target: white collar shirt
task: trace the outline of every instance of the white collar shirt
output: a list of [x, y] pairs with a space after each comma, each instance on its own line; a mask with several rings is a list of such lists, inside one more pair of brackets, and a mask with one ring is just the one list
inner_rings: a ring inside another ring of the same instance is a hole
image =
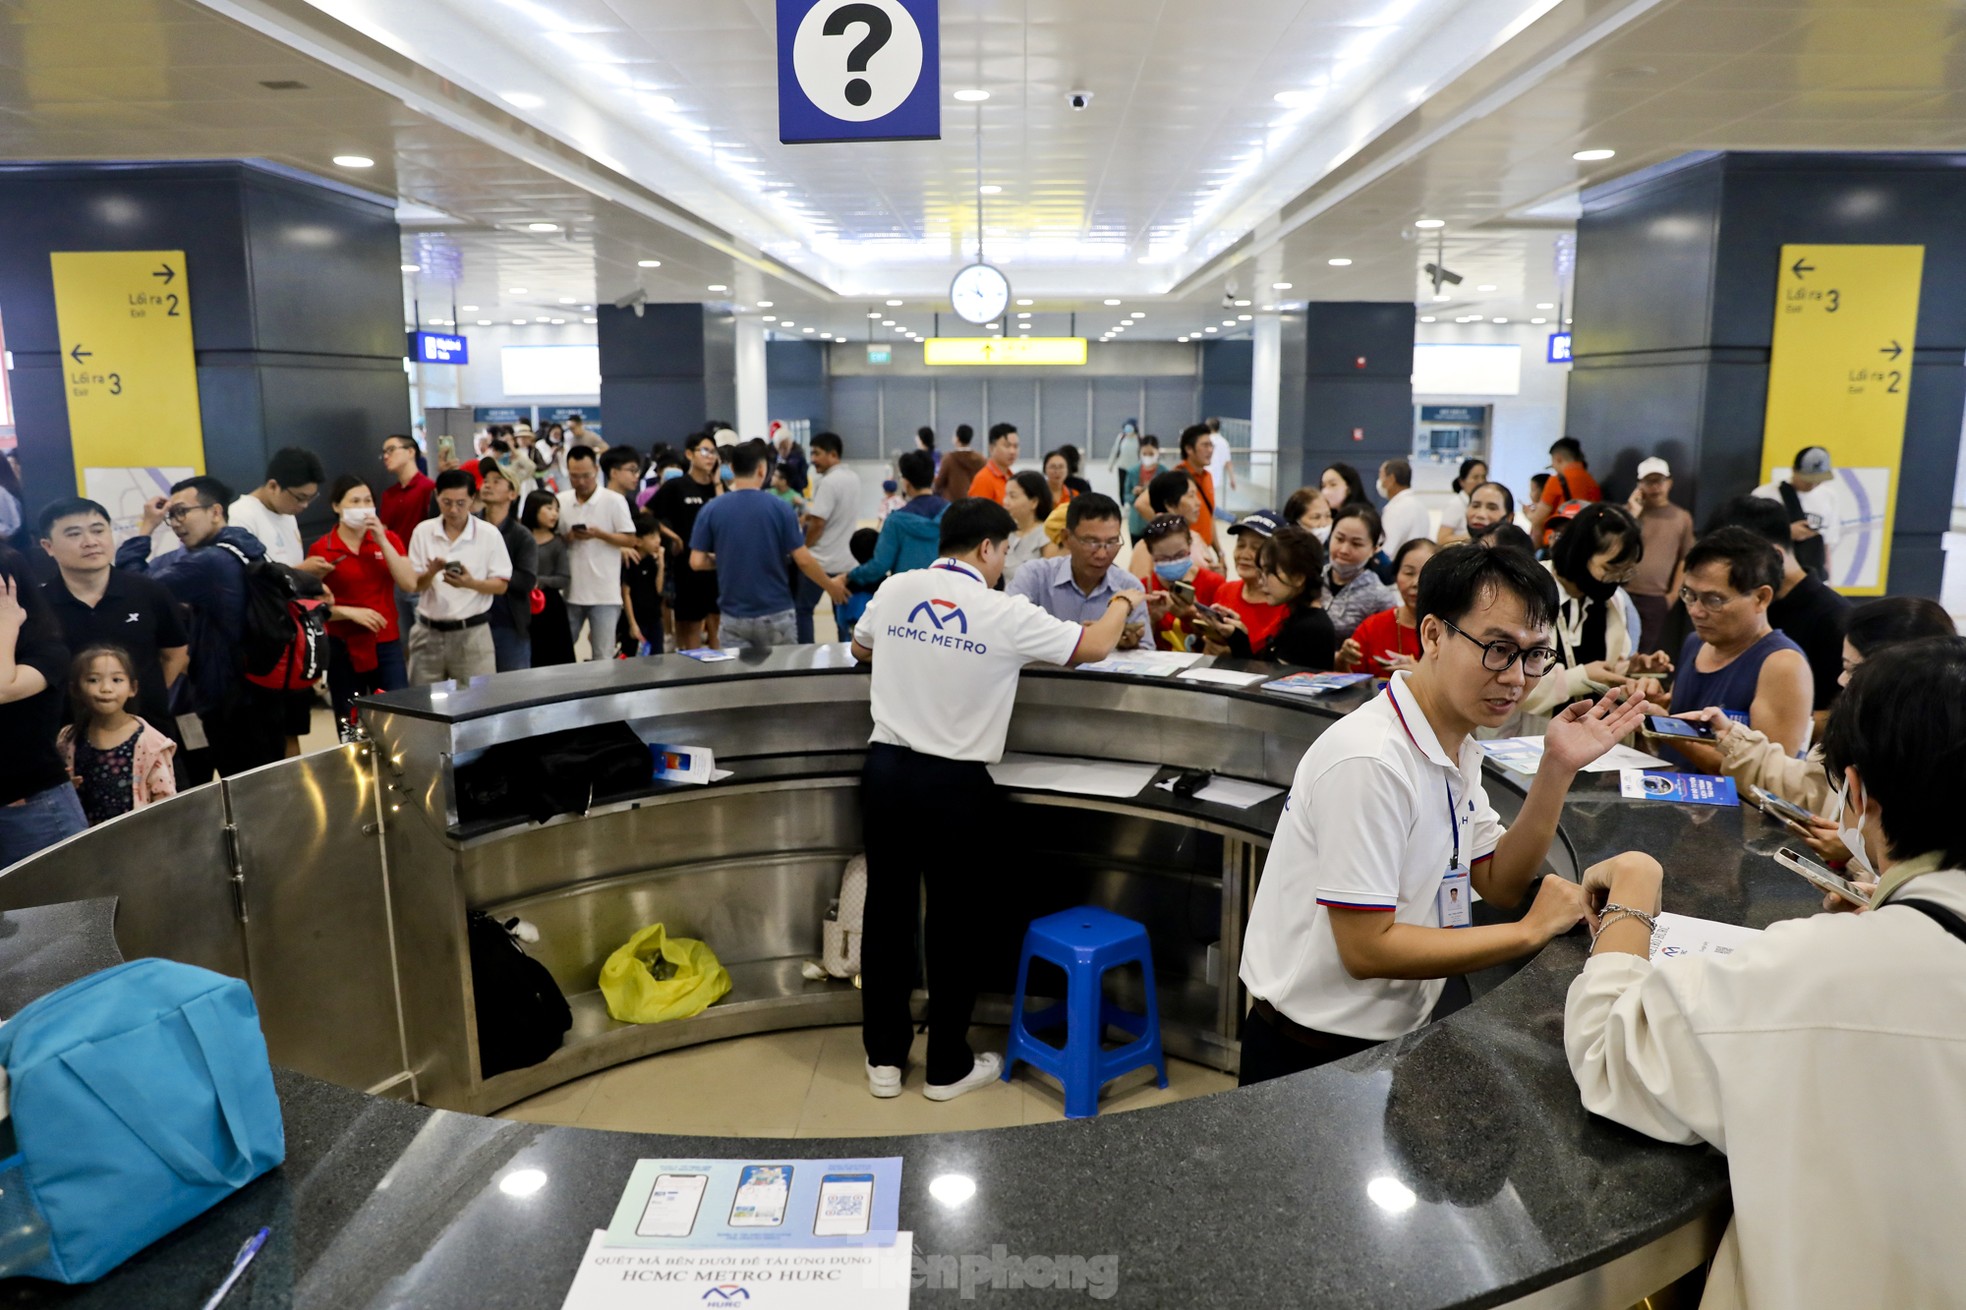
[[584, 503], [573, 490], [561, 492], [558, 497], [560, 509], [558, 532], [568, 540], [570, 577], [566, 598], [568, 604], [587, 606], [621, 606], [621, 548], [595, 538], [574, 538], [569, 534], [576, 524], [612, 533], [633, 535], [633, 515], [624, 496], [611, 488], [600, 485]]
[[[412, 533], [408, 554], [409, 565], [421, 575], [435, 560], [458, 561], [475, 580], [510, 579], [512, 572], [511, 560], [500, 530], [473, 515], [455, 541], [446, 534], [441, 516], [421, 521]], [[418, 593], [417, 612], [422, 618], [440, 622], [452, 622], [471, 618], [491, 608], [493, 596], [470, 588], [451, 585], [440, 576], [432, 579], [428, 590]]]
[[952, 760], [994, 763], [1001, 758], [1022, 667], [1031, 662], [1066, 664], [1085, 632], [1081, 625], [1054, 617], [1028, 601], [991, 589], [972, 567], [944, 557], [929, 567], [893, 575], [883, 582], [856, 626], [853, 640], [873, 653], [871, 703], [874, 730], [870, 740]]
[[1432, 540], [1434, 536], [1431, 514], [1419, 493], [1410, 487], [1398, 492], [1388, 500], [1381, 514], [1384, 536], [1383, 549], [1390, 558], [1406, 541], [1418, 538]]
[[1444, 980], [1354, 979], [1343, 966], [1329, 920], [1333, 909], [1392, 913], [1397, 923], [1439, 929], [1438, 893], [1453, 860], [1466, 870], [1490, 858], [1504, 830], [1481, 785], [1481, 751], [1472, 739], [1464, 741], [1458, 761], [1448, 758], [1407, 685], [1408, 673], [1396, 673], [1383, 694], [1331, 726], [1308, 748], [1296, 771], [1250, 913], [1240, 973], [1247, 988], [1297, 1024], [1329, 1033], [1381, 1041], [1416, 1030], [1426, 1022], [1443, 989]]

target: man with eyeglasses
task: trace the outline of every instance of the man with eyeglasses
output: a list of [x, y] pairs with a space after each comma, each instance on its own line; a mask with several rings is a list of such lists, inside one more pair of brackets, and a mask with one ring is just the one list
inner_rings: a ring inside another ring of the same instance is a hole
[[[1066, 509], [1065, 555], [1030, 561], [1019, 569], [1009, 591], [1058, 618], [1088, 626], [1102, 619], [1116, 594], [1140, 592], [1140, 581], [1115, 563], [1124, 543], [1121, 508], [1109, 496], [1095, 493], [1076, 497]], [[1135, 605], [1117, 648], [1127, 651], [1139, 647], [1145, 639], [1147, 616], [1145, 604]]]
[[[245, 679], [239, 648], [244, 636], [248, 563], [265, 558], [267, 549], [255, 535], [228, 522], [226, 506], [235, 500], [232, 490], [218, 479], [202, 475], [174, 483], [168, 496], [147, 502], [139, 520], [137, 535], [123, 542], [116, 552], [116, 567], [147, 574], [188, 610], [190, 659], [185, 692], [179, 701], [187, 745], [186, 772], [190, 784], [203, 783], [213, 774], [228, 776], [283, 758], [282, 721], [279, 706]], [[167, 522], [183, 548], [152, 562], [152, 532]]]
[[1554, 580], [1526, 552], [1462, 545], [1441, 550], [1421, 572], [1417, 604], [1419, 667], [1396, 673], [1383, 694], [1324, 731], [1299, 763], [1250, 914], [1240, 975], [1254, 1002], [1243, 1029], [1240, 1080], [1245, 1085], [1322, 1065], [1417, 1029], [1435, 1017], [1451, 978], [1533, 953], [1592, 916], [1580, 886], [1547, 874], [1520, 921], [1474, 925], [1470, 893], [1506, 910], [1527, 897], [1550, 849], [1563, 802], [1577, 774], [1638, 726], [1645, 704], [1614, 691], [1595, 703], [1577, 702], [1549, 723], [1540, 767], [1513, 826], [1504, 829], [1484, 793], [1475, 728], [1502, 726], [1559, 656], [1551, 641], [1558, 599]]

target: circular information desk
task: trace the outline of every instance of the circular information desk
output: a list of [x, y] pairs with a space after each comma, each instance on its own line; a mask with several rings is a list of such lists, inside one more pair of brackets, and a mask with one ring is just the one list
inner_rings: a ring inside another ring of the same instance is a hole
[[[859, 1020], [858, 992], [800, 976], [846, 858], [860, 848], [857, 779], [868, 731], [867, 678], [840, 646], [786, 648], [710, 665], [675, 656], [503, 674], [473, 688], [398, 692], [363, 704], [371, 741], [276, 764], [117, 819], [0, 873], [0, 910], [116, 896], [115, 946], [127, 958], [161, 955], [247, 978], [258, 1000], [287, 1120], [288, 1163], [87, 1289], [10, 1284], [13, 1302], [131, 1306], [199, 1304], [258, 1226], [272, 1227], [245, 1305], [559, 1306], [593, 1229], [605, 1227], [637, 1158], [785, 1156], [783, 1139], [710, 1139], [537, 1126], [479, 1117], [562, 1082], [661, 1050], [748, 1033]], [[962, 1258], [1116, 1257], [1118, 1305], [1375, 1307], [1626, 1306], [1700, 1265], [1729, 1214], [1725, 1159], [1710, 1151], [1660, 1145], [1583, 1112], [1562, 1051], [1563, 999], [1586, 954], [1577, 932], [1513, 970], [1476, 977], [1473, 1005], [1417, 1033], [1307, 1074], [1163, 1107], [1082, 1121], [934, 1135], [797, 1141], [798, 1156], [903, 1156], [902, 1227], [916, 1234], [919, 1305], [959, 1303]], [[1145, 922], [1153, 940], [1164, 1036], [1169, 1051], [1232, 1071], [1245, 998], [1235, 980], [1244, 919], [1282, 798], [1239, 810], [1149, 789], [1126, 799], [1008, 790], [999, 842], [1005, 907], [1016, 915], [1096, 902]], [[1286, 788], [1307, 744], [1367, 693], [1309, 699], [1195, 681], [1032, 668], [1021, 680], [1009, 750], [1218, 772]], [[1621, 799], [1614, 775], [1585, 775], [1568, 800], [1550, 865], [1566, 876], [1621, 849], [1646, 849], [1665, 863], [1669, 909], [1756, 927], [1816, 910], [1812, 890], [1768, 858], [1783, 836], [1755, 812]], [[650, 742], [710, 747], [733, 776], [707, 786], [658, 785], [592, 798], [585, 816], [486, 812], [458, 782], [494, 748], [588, 725], [618, 723]], [[466, 910], [527, 916], [577, 1018], [565, 1047], [541, 1066], [480, 1078], [465, 937]], [[609, 1020], [595, 987], [600, 963], [636, 929], [655, 921], [711, 944], [734, 976], [731, 994], [694, 1019], [640, 1027]], [[971, 1297], [1078, 1305], [1085, 1289], [984, 1287]], [[1522, 802], [1521, 780], [1490, 768], [1487, 790], [1506, 821]], [[974, 1195], [954, 1206], [931, 1196], [930, 1180], [953, 1173], [975, 1181]], [[513, 1195], [499, 1181], [516, 1170], [540, 1170], [545, 1186]], [[986, 996], [978, 1022], [1003, 1022], [1008, 1003]]]

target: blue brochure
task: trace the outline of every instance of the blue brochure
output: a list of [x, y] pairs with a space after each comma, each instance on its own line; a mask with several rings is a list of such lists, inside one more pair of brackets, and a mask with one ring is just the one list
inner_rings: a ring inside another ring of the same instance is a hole
[[1625, 769], [1620, 772], [1621, 793], [1624, 797], [1718, 806], [1738, 806], [1740, 802], [1735, 782], [1732, 778], [1654, 770]]

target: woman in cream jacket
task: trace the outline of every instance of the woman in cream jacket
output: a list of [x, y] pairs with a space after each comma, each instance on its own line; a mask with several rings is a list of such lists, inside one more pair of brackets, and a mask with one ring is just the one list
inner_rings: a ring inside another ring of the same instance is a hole
[[1653, 701], [1664, 699], [1658, 687], [1642, 675], [1671, 671], [1667, 655], [1633, 656], [1634, 638], [1617, 595], [1621, 585], [1633, 575], [1643, 556], [1643, 536], [1635, 520], [1620, 505], [1594, 504], [1579, 512], [1552, 548], [1544, 565], [1558, 582], [1560, 604], [1554, 627], [1559, 661], [1522, 699], [1523, 713], [1553, 716], [1573, 700], [1602, 693], [1609, 688], [1637, 682], [1640, 694]]

